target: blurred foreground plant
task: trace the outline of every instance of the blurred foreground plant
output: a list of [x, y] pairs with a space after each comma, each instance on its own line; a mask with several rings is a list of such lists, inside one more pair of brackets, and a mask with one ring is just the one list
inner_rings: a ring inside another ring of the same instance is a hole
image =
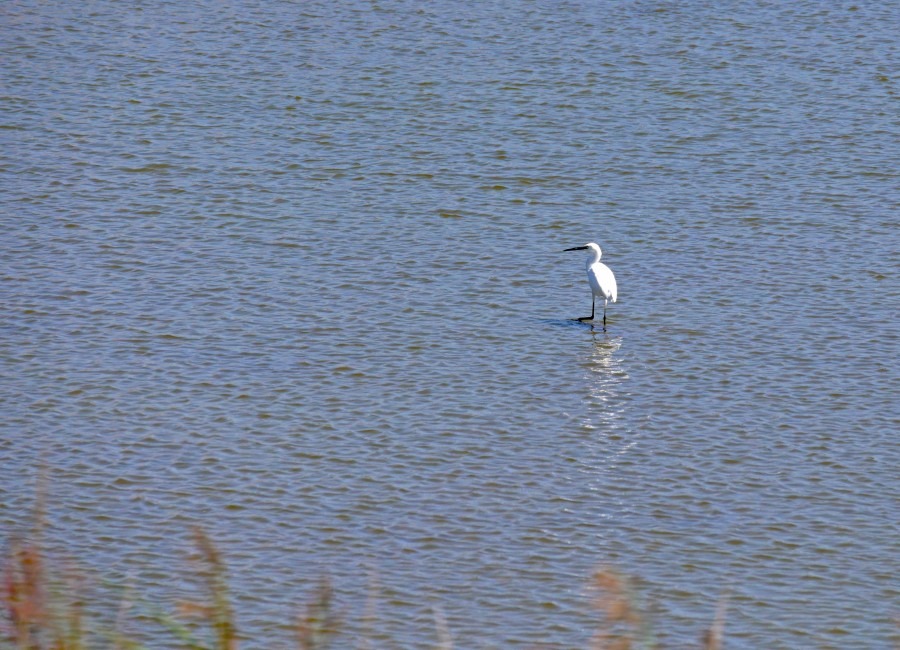
[[84, 648], [82, 624], [83, 617], [82, 580], [73, 568], [68, 571], [61, 585], [54, 585], [46, 573], [44, 556], [37, 542], [28, 543], [12, 540], [3, 571], [2, 601], [5, 617], [2, 634], [15, 648], [31, 650], [79, 650]]
[[[49, 574], [47, 557], [38, 541], [25, 542], [12, 540], [3, 567], [0, 601], [0, 646], [24, 650], [85, 650], [96, 647], [85, 639], [106, 639], [114, 650], [142, 650], [146, 647], [124, 634], [124, 619], [131, 608], [130, 589], [125, 590], [113, 632], [92, 629], [87, 636], [84, 621], [84, 580], [79, 572], [69, 568], [60, 578]], [[161, 610], [150, 618], [165, 627], [173, 638], [165, 646], [193, 650], [238, 650], [239, 635], [229, 591], [225, 563], [217, 547], [205, 531], [197, 527], [193, 531], [196, 567], [191, 576], [199, 579], [200, 590], [197, 598], [177, 603], [172, 614]], [[597, 593], [593, 603], [603, 618], [591, 641], [590, 650], [657, 650], [660, 646], [630, 580], [612, 569], [602, 568], [593, 575], [592, 584]], [[330, 582], [322, 579], [293, 625], [295, 647], [299, 650], [327, 650], [339, 635], [343, 618], [336, 613], [334, 591]], [[725, 604], [724, 600], [719, 603], [713, 624], [706, 633], [700, 647], [704, 650], [722, 650]], [[440, 609], [435, 609], [435, 624], [438, 650], [451, 650], [453, 646], [448, 626]], [[369, 643], [368, 634], [364, 634], [363, 644]]]
[[[198, 553], [196, 574], [204, 588], [200, 600], [184, 601], [177, 603], [176, 614], [158, 613], [155, 618], [178, 638], [184, 647], [194, 650], [237, 650], [237, 629], [228, 590], [226, 571], [220, 552], [204, 530], [196, 526], [192, 532], [193, 540]], [[205, 643], [198, 638], [199, 630], [208, 625], [211, 632], [209, 641]]]
[[307, 603], [296, 624], [296, 637], [300, 650], [313, 650], [327, 648], [334, 636], [339, 630], [341, 622], [339, 616], [335, 613], [333, 604], [334, 592], [330, 581], [323, 578], [316, 590], [313, 599]]
[[630, 650], [638, 648], [650, 649], [657, 647], [650, 628], [636, 603], [636, 596], [628, 579], [609, 568], [601, 568], [593, 575], [593, 585], [597, 592], [594, 602], [596, 609], [604, 616], [601, 624], [592, 641], [592, 650]]
[[[636, 592], [630, 579], [609, 568], [603, 567], [594, 573], [592, 585], [597, 592], [594, 604], [603, 617], [600, 627], [592, 641], [592, 650], [653, 650], [661, 647], [654, 634], [648, 617], [639, 605]], [[723, 597], [719, 603], [713, 624], [704, 634], [701, 646], [702, 650], [722, 650], [726, 601]]]

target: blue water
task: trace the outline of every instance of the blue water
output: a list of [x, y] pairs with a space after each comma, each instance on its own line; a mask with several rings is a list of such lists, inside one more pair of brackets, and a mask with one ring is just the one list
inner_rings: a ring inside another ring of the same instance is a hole
[[[118, 603], [105, 585], [131, 583], [144, 600], [165, 605], [191, 596], [191, 526], [208, 529], [227, 561], [244, 649], [290, 643], [289, 623], [324, 574], [331, 577], [343, 615], [341, 646], [434, 648], [444, 619], [455, 648], [587, 648], [602, 619], [592, 604], [591, 573], [605, 565], [633, 577], [656, 634], [667, 647], [694, 647], [725, 593], [727, 648], [888, 648], [897, 643], [898, 468], [898, 190], [896, 3], [854, 5], [632, 2], [564, 3], [160, 3], [144, 5], [8, 2], [2, 7], [2, 151], [0, 525], [5, 538], [28, 528], [41, 466], [48, 474], [47, 546], [77, 558], [96, 582], [93, 604], [100, 622]], [[582, 253], [559, 252], [595, 240], [620, 284], [606, 330], [570, 321], [591, 309]], [[172, 638], [137, 615], [126, 630], [152, 648]]]

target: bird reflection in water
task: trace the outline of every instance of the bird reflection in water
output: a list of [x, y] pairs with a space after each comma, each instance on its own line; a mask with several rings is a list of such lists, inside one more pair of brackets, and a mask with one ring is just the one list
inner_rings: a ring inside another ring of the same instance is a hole
[[628, 452], [637, 444], [639, 433], [629, 429], [626, 415], [627, 399], [624, 385], [628, 378], [620, 348], [623, 341], [621, 337], [610, 337], [603, 331], [593, 331], [584, 374], [587, 390], [586, 399], [586, 413], [583, 423], [584, 429], [594, 430], [594, 434], [584, 441], [582, 462], [592, 476], [589, 482], [599, 493], [605, 491], [609, 486], [607, 477], [611, 474], [618, 476]]
[[589, 356], [585, 365], [589, 408], [587, 425], [593, 428], [601, 427], [611, 435], [620, 433], [620, 421], [624, 408], [622, 397], [622, 385], [628, 378], [620, 351], [623, 337], [610, 337], [601, 331], [591, 330], [592, 338]]

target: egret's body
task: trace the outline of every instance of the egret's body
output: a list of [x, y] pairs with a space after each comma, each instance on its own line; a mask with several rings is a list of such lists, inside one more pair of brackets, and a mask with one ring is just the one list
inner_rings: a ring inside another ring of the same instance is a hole
[[592, 312], [590, 317], [583, 317], [576, 320], [581, 321], [594, 320], [595, 306], [595, 301], [598, 297], [604, 299], [604, 313], [603, 318], [604, 330], [606, 325], [606, 308], [609, 301], [616, 302], [617, 296], [617, 286], [614, 274], [611, 269], [600, 261], [602, 253], [600, 247], [595, 243], [591, 242], [583, 246], [566, 249], [566, 251], [581, 250], [589, 250], [589, 255], [586, 263], [587, 275], [592, 292]]

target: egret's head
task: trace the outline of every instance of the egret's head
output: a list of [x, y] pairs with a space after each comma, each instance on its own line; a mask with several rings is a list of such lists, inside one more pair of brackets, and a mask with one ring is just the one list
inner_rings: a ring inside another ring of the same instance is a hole
[[594, 253], [598, 256], [598, 260], [601, 254], [601, 250], [598, 244], [589, 241], [586, 245], [567, 249], [563, 252], [579, 250], [586, 250], [590, 251]]

